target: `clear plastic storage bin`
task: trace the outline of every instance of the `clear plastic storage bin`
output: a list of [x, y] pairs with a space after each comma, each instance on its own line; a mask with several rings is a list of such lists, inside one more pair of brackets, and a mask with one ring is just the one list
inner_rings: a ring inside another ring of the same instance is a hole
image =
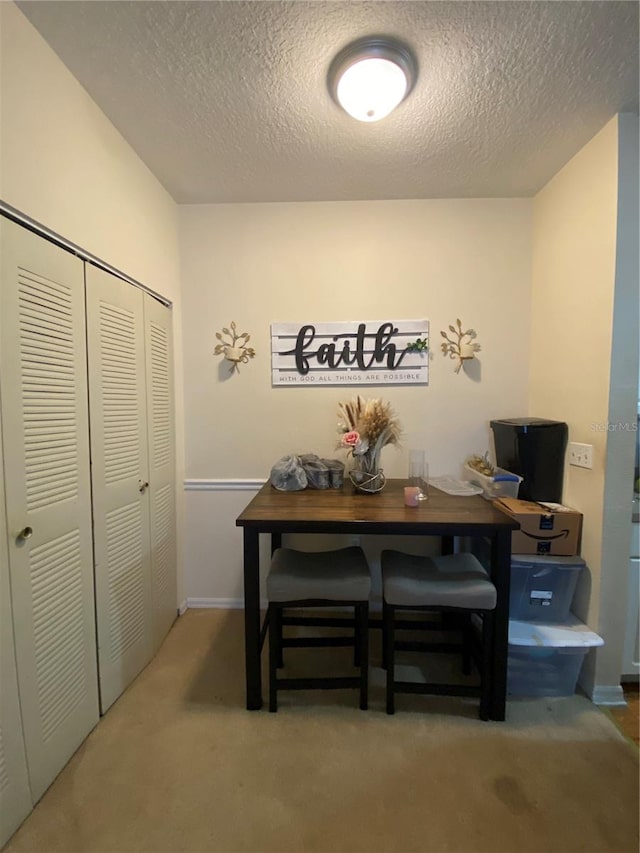
[[491, 500], [497, 499], [503, 497], [510, 497], [517, 498], [520, 485], [523, 478], [504, 469], [496, 467], [494, 476], [485, 476], [466, 464], [464, 465], [466, 479], [482, 488], [484, 497]]
[[540, 621], [558, 623], [564, 622], [569, 615], [579, 573], [585, 566], [584, 560], [578, 556], [569, 557], [541, 555], [512, 555], [511, 560], [510, 618], [515, 620]]
[[603, 645], [604, 641], [600, 636], [589, 630], [587, 626], [573, 618], [565, 624], [540, 624], [513, 620], [509, 621], [509, 636], [507, 682], [507, 693], [513, 696], [540, 697], [569, 696], [574, 693], [584, 659], [590, 648]]

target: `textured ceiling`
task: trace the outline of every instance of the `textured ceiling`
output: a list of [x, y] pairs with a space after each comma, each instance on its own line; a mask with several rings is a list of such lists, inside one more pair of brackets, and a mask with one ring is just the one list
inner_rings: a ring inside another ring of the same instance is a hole
[[[638, 109], [638, 4], [634, 2], [432, 2], [269, 2], [163, 2], [60, 2], [19, 2], [22, 10], [178, 203], [530, 196], [616, 113]], [[373, 124], [356, 123], [337, 107], [327, 92], [326, 71], [336, 51], [358, 36], [383, 33], [401, 38], [412, 46], [419, 62], [419, 79], [408, 99], [388, 118]]]

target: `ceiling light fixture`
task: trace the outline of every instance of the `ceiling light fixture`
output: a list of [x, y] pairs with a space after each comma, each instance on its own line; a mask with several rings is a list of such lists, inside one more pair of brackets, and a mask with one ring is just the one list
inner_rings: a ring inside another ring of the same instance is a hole
[[328, 75], [328, 84], [332, 97], [352, 117], [364, 122], [375, 122], [390, 114], [411, 91], [417, 77], [417, 63], [411, 51], [401, 43], [389, 37], [365, 37], [350, 44], [340, 51], [331, 64]]

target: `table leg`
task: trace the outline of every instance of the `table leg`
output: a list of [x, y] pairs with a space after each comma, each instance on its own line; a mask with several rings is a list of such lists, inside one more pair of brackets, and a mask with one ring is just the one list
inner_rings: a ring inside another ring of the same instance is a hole
[[494, 536], [492, 540], [491, 563], [492, 578], [497, 590], [492, 660], [492, 692], [489, 713], [491, 719], [501, 721], [505, 720], [506, 706], [508, 639], [509, 605], [511, 562], [511, 529], [500, 530]]
[[454, 553], [454, 536], [441, 536], [441, 555], [450, 555]]
[[259, 573], [259, 533], [245, 526], [243, 533], [244, 587], [245, 652], [246, 700], [246, 706], [248, 710], [259, 710], [262, 705], [261, 680], [260, 604]]

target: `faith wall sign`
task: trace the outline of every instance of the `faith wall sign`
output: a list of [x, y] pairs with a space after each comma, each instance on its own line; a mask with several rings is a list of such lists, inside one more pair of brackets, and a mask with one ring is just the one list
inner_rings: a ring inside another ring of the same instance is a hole
[[372, 321], [352, 321], [328, 323], [273, 323], [271, 329], [272, 385], [371, 385], [394, 384], [428, 384], [428, 350], [425, 345], [428, 340], [429, 324], [426, 319], [414, 320]]

